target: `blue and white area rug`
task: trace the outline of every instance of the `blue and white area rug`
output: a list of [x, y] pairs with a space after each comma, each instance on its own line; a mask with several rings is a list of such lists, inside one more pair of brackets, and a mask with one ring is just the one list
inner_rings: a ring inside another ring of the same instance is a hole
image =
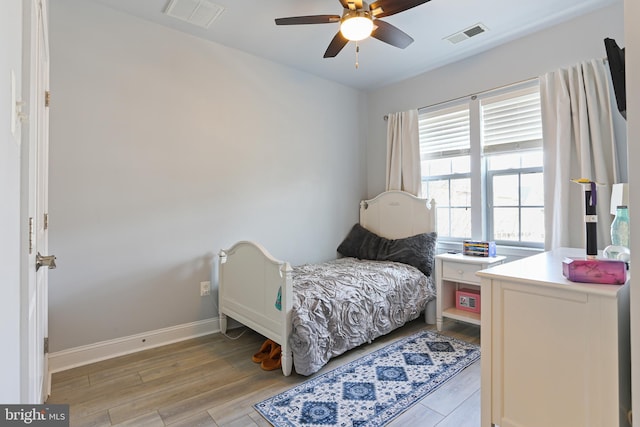
[[349, 427], [380, 426], [387, 423], [480, 358], [480, 350], [478, 346], [430, 331], [422, 331], [314, 378], [253, 406], [275, 427], [294, 426], [334, 426]]

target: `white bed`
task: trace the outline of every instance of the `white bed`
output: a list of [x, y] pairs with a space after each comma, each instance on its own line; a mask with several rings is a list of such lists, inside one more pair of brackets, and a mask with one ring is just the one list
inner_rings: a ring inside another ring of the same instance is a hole
[[[291, 265], [287, 262], [276, 259], [263, 247], [255, 242], [242, 241], [235, 244], [229, 249], [220, 251], [219, 264], [219, 311], [221, 332], [226, 332], [228, 316], [281, 345], [282, 349], [281, 363], [284, 375], [290, 375], [293, 365], [293, 357], [289, 340], [292, 330], [292, 312], [294, 301], [292, 271]], [[360, 225], [367, 230], [387, 239], [396, 240], [436, 231], [436, 214], [434, 200], [428, 205], [427, 200], [418, 198], [408, 193], [399, 191], [387, 191], [370, 200], [365, 200], [360, 203]], [[435, 292], [426, 300], [425, 321], [435, 323]], [[280, 310], [276, 306], [276, 298], [280, 294]]]

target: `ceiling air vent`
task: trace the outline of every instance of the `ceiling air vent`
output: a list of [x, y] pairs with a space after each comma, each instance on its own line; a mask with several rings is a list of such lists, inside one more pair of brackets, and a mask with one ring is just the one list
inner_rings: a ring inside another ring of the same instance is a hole
[[218, 5], [206, 0], [171, 0], [164, 12], [168, 16], [170, 16], [207, 29], [219, 15], [224, 11], [224, 7]]
[[456, 44], [463, 41], [489, 30], [486, 26], [480, 23], [478, 23], [466, 29], [451, 35], [445, 38], [447, 40], [453, 44]]

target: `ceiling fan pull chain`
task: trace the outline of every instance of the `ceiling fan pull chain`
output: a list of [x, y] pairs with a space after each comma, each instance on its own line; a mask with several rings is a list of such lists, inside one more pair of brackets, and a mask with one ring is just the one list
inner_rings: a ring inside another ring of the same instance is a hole
[[359, 44], [357, 40], [355, 43], [356, 48], [355, 57], [356, 55], [355, 68], [358, 69], [359, 67]]

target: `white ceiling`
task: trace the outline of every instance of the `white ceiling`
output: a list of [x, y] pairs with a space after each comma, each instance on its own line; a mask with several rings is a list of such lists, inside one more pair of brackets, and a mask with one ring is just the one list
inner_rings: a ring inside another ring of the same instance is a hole
[[[382, 19], [399, 28], [414, 38], [415, 42], [403, 50], [371, 38], [360, 42], [359, 69], [355, 69], [355, 49], [353, 41], [346, 46], [336, 58], [324, 59], [323, 55], [330, 41], [338, 30], [338, 24], [276, 26], [273, 19], [283, 17], [322, 14], [342, 14], [342, 8], [338, 0], [211, 0], [225, 9], [207, 30], [162, 14], [170, 0], [91, 0], [137, 17], [234, 48], [359, 89], [371, 89], [411, 77], [464, 58], [563, 21], [623, 0], [433, 0], [409, 10]], [[451, 43], [444, 38], [478, 23], [484, 24], [490, 30], [457, 44]]]

